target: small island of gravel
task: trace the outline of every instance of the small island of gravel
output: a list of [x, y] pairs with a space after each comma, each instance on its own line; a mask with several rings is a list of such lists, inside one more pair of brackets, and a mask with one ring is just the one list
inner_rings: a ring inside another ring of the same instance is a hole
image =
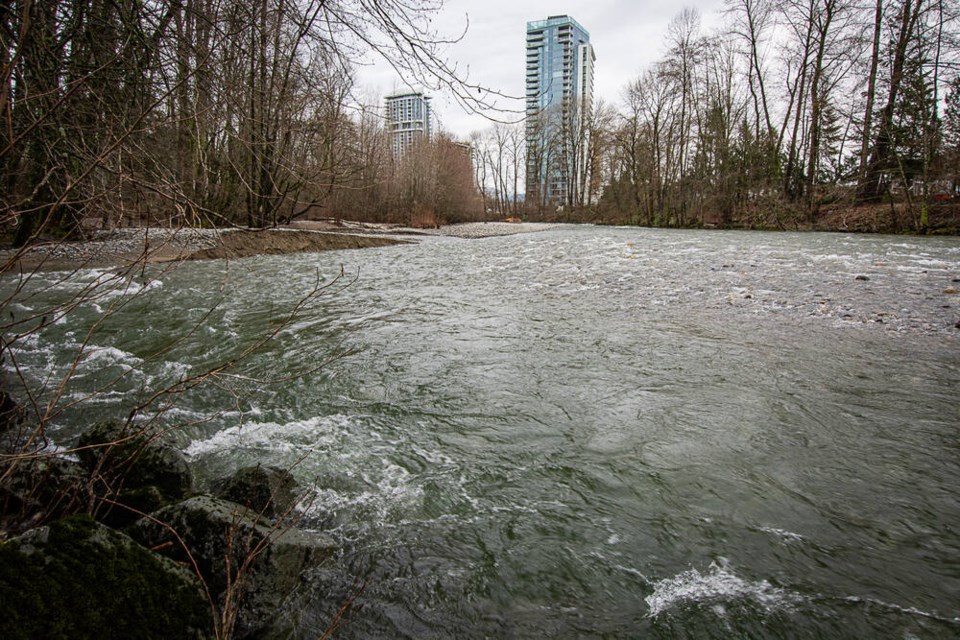
[[288, 226], [269, 229], [208, 229], [143, 227], [139, 228], [122, 228], [94, 232], [88, 240], [43, 242], [18, 250], [10, 248], [0, 249], [0, 261], [4, 272], [28, 272], [34, 270], [73, 270], [83, 268], [123, 267], [146, 263], [165, 263], [189, 260], [224, 259], [238, 259], [250, 256], [367, 248], [414, 242], [417, 236], [439, 236], [472, 239], [541, 231], [557, 226], [542, 223], [479, 222], [448, 225], [433, 229], [420, 229], [395, 225], [326, 220], [297, 222]]

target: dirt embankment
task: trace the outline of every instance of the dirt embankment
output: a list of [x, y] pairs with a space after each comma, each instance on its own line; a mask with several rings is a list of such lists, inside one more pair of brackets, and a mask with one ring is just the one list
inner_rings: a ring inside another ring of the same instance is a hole
[[264, 254], [278, 254], [378, 247], [403, 242], [393, 238], [285, 229], [258, 230], [174, 229], [151, 228], [147, 229], [125, 228], [101, 232], [92, 240], [77, 242], [45, 242], [18, 250], [0, 248], [0, 273], [118, 267], [125, 268], [138, 268], [147, 263], [164, 263], [188, 260], [217, 259], [235, 259]]
[[947, 202], [935, 203], [928, 207], [924, 216], [920, 203], [910, 207], [905, 203], [892, 204], [844, 205], [826, 205], [821, 208], [818, 219], [812, 230], [825, 231], [896, 234], [901, 233], [922, 233], [936, 235], [960, 235], [960, 200], [952, 200]]
[[339, 233], [324, 233], [311, 231], [286, 229], [276, 230], [242, 230], [222, 234], [219, 243], [214, 247], [197, 250], [186, 257], [191, 260], [220, 259], [232, 259], [267, 254], [279, 254], [354, 249], [385, 246], [403, 242], [398, 240], [384, 237], [352, 235]]

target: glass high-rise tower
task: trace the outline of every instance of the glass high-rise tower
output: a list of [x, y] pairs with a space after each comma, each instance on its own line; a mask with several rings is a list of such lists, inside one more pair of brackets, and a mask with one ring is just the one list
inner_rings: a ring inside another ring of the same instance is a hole
[[587, 152], [589, 145], [589, 130], [585, 123], [592, 109], [595, 55], [588, 32], [574, 19], [565, 14], [527, 23], [526, 52], [526, 79], [527, 199], [536, 198], [539, 204], [557, 206], [584, 204], [583, 199], [589, 175]]

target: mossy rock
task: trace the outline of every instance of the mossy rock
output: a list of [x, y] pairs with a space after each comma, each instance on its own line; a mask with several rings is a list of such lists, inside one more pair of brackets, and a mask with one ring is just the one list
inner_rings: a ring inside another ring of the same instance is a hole
[[81, 462], [89, 469], [94, 469], [106, 454], [118, 459], [130, 457], [143, 447], [149, 441], [149, 437], [142, 428], [124, 424], [118, 421], [104, 421], [95, 424], [85, 431], [79, 438], [77, 445], [78, 449], [77, 454]]
[[193, 493], [193, 476], [184, 455], [173, 447], [158, 442], [145, 430], [116, 422], [103, 422], [95, 425], [81, 436], [78, 442], [78, 455], [88, 470], [102, 480], [97, 491], [121, 496], [120, 503], [125, 492], [154, 486], [165, 504], [181, 499]]
[[0, 636], [7, 640], [34, 639], [127, 639], [208, 638], [213, 636], [211, 609], [195, 576], [175, 563], [144, 548], [126, 536], [84, 516], [75, 516], [35, 529], [0, 545]]
[[[282, 604], [296, 588], [304, 571], [319, 566], [335, 552], [336, 546], [332, 540], [321, 534], [308, 533], [269, 522], [247, 507], [211, 496], [200, 495], [163, 509], [137, 522], [131, 530], [131, 535], [147, 547], [160, 548], [174, 560], [195, 562], [215, 600], [222, 606], [225, 601], [229, 576], [240, 593], [229, 594], [235, 600], [239, 595], [241, 603], [236, 631], [237, 637], [260, 634], [276, 623], [277, 614]], [[250, 570], [245, 573], [240, 568], [246, 564]]]
[[11, 395], [5, 391], [0, 391], [0, 434], [15, 428], [22, 424], [25, 414], [23, 407], [15, 401]]
[[124, 478], [126, 486], [137, 488], [150, 486], [155, 487], [167, 498], [174, 499], [185, 497], [192, 493], [193, 483], [192, 473], [185, 457], [181, 452], [171, 446], [152, 443], [145, 447], [130, 469], [130, 474]]
[[147, 487], [124, 488], [116, 495], [111, 497], [112, 502], [101, 501], [99, 507], [94, 515], [97, 520], [113, 528], [124, 529], [135, 523], [145, 514], [150, 514], [172, 503], [171, 499], [154, 486], [145, 486]]
[[298, 498], [298, 488], [296, 480], [287, 470], [277, 467], [257, 465], [239, 469], [232, 477], [221, 482], [216, 493], [218, 497], [243, 505], [256, 513], [272, 518], [284, 515], [294, 506]]
[[9, 471], [0, 481], [0, 531], [18, 533], [84, 509], [88, 498], [86, 491], [88, 477], [84, 469], [77, 463], [55, 455], [35, 457], [10, 461], [4, 470]]

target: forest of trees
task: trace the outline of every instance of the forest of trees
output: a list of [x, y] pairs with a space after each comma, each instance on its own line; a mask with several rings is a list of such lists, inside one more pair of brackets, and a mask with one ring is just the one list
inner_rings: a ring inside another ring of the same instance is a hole
[[[958, 63], [958, 6], [954, 0], [727, 0], [721, 27], [705, 34], [697, 11], [684, 8], [668, 27], [661, 59], [627, 84], [618, 107], [598, 102], [588, 123], [591, 178], [581, 210], [558, 212], [545, 203], [527, 202], [527, 215], [608, 223], [679, 226], [741, 226], [771, 228], [816, 228], [826, 208], [864, 204], [876, 229], [925, 230], [932, 207], [957, 194], [960, 146], [960, 67]], [[479, 176], [490, 202], [502, 213], [518, 211], [514, 189], [516, 132], [499, 125], [474, 137], [478, 144]]]
[[669, 24], [661, 59], [628, 83], [616, 102], [596, 100], [588, 121], [589, 180], [578, 186], [578, 205], [558, 210], [556, 203], [523, 201], [527, 149], [522, 124], [499, 124], [472, 136], [473, 164], [448, 135], [440, 135], [399, 161], [391, 156], [378, 99], [361, 106], [355, 95], [353, 60], [372, 48], [380, 51], [406, 78], [424, 77], [463, 100], [474, 93], [437, 54], [439, 39], [428, 26], [443, 0], [0, 0], [0, 222], [19, 246], [42, 237], [78, 236], [86, 225], [160, 224], [272, 226], [303, 216], [430, 224], [496, 217], [680, 226], [814, 227], [827, 208], [842, 204], [892, 204], [883, 228], [925, 229], [932, 209], [957, 192], [960, 155], [960, 75], [956, 0], [728, 0], [721, 27], [706, 33], [695, 10], [685, 9]]
[[442, 3], [438, 0], [411, 3], [397, 0], [6, 0], [0, 3], [0, 119], [3, 131], [0, 147], [2, 223], [19, 246], [39, 237], [78, 235], [84, 225], [162, 224], [271, 226], [306, 214], [361, 217], [406, 222], [418, 214], [454, 220], [481, 211], [469, 163], [445, 135], [412, 154], [408, 162], [394, 162], [385, 139], [381, 105], [355, 106], [352, 60], [373, 48], [389, 59], [401, 75], [424, 76], [466, 95], [465, 89], [436, 52], [438, 41], [428, 22]]

